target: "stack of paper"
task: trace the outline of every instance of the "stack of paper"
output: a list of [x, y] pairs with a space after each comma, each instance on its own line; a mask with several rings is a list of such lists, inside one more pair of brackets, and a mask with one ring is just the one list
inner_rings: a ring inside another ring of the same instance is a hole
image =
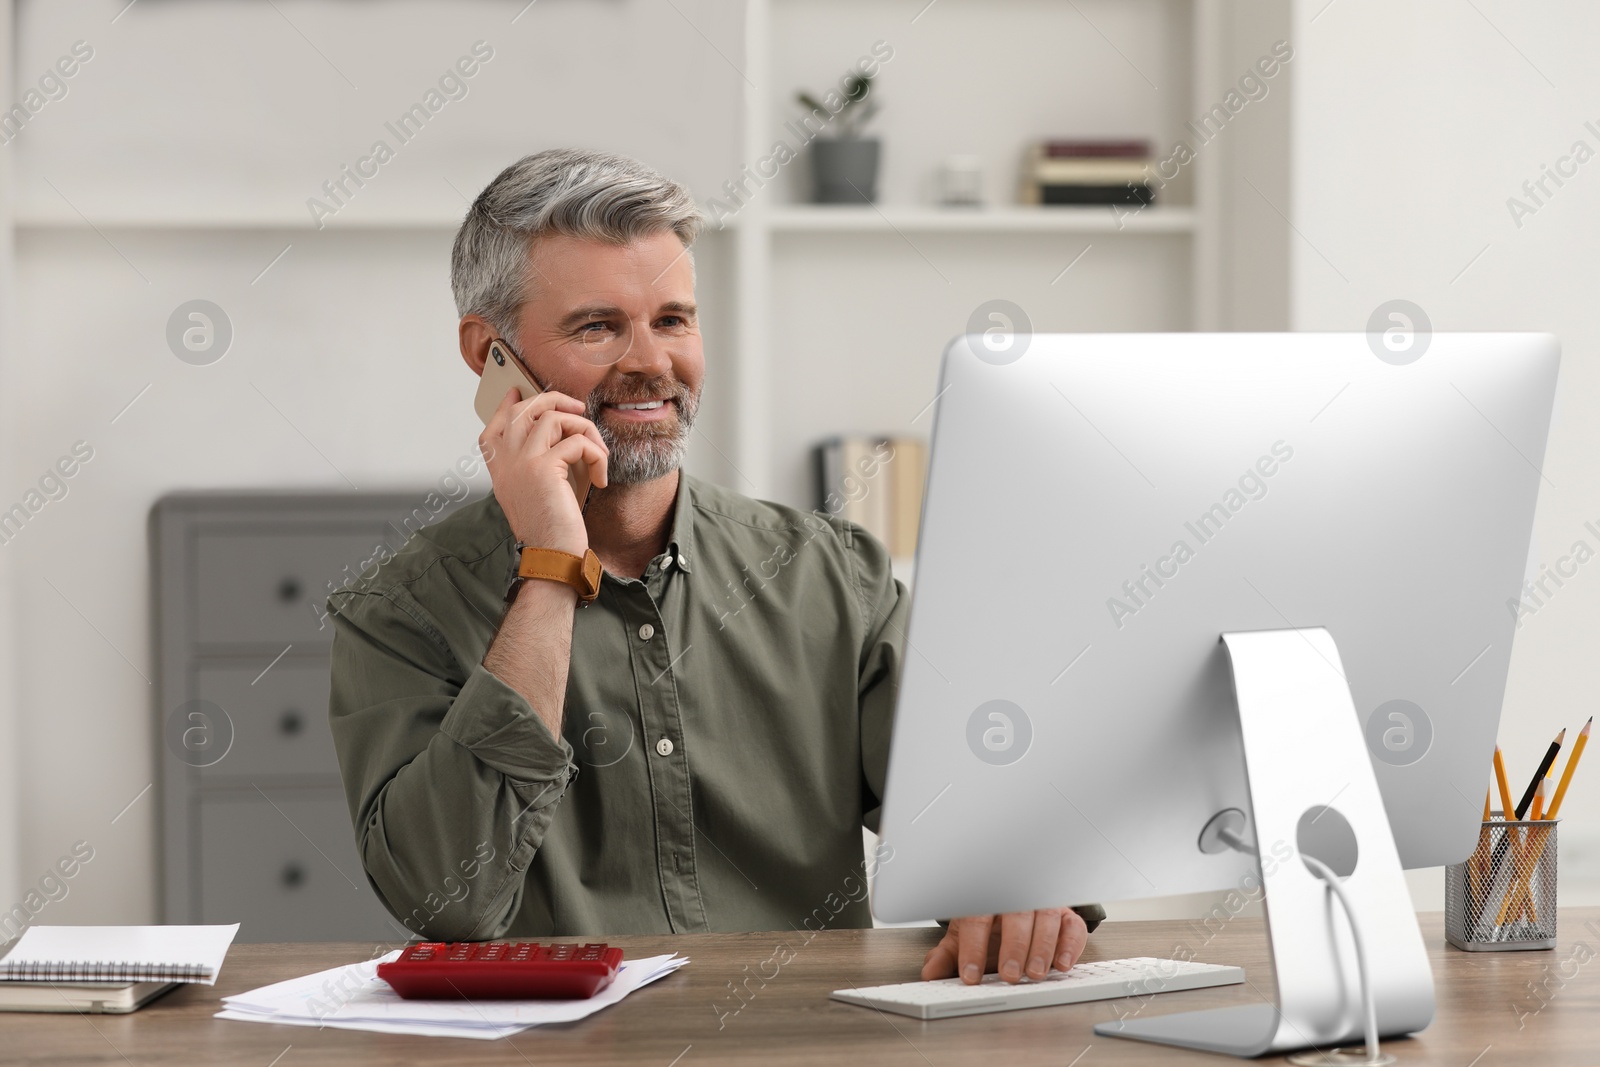
[[689, 962], [687, 958], [665, 955], [624, 962], [614, 982], [593, 997], [585, 1000], [519, 1000], [431, 1001], [402, 999], [376, 973], [376, 965], [398, 958], [400, 951], [377, 958], [285, 981], [223, 999], [226, 1006], [216, 1018], [427, 1036], [450, 1036], [489, 1039], [505, 1037], [534, 1026], [577, 1021], [623, 999], [633, 991], [668, 974]]

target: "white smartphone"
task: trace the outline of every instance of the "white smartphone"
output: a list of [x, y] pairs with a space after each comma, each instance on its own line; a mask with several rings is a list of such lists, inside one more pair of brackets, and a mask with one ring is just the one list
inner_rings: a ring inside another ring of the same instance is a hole
[[[481, 420], [487, 425], [508, 391], [516, 388], [522, 401], [529, 399], [544, 391], [505, 342], [497, 338], [491, 342], [475, 400], [475, 409]], [[581, 506], [586, 507], [592, 487], [587, 464], [580, 462], [569, 469], [569, 478], [574, 493]]]

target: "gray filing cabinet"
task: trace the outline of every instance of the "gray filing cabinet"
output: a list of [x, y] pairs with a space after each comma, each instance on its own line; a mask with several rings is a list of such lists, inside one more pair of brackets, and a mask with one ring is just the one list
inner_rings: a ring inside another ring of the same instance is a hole
[[296, 493], [185, 493], [158, 500], [151, 514], [156, 687], [164, 915], [166, 923], [241, 923], [240, 941], [381, 940], [411, 935], [385, 911], [362, 872], [328, 723], [329, 658], [334, 626], [322, 607], [329, 591], [360, 572], [384, 544], [396, 551], [415, 528], [448, 513], [439, 494], [424, 489], [409, 493], [314, 494]]

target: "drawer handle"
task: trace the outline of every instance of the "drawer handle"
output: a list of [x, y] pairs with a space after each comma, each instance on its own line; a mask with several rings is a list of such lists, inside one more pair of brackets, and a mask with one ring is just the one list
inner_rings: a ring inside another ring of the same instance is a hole
[[283, 869], [280, 876], [282, 884], [287, 888], [292, 889], [297, 888], [305, 882], [305, 873], [302, 867], [296, 863], [289, 863]]
[[285, 577], [280, 583], [277, 590], [279, 599], [287, 604], [299, 599], [302, 591], [299, 581], [293, 577]]
[[303, 719], [301, 713], [296, 710], [289, 710], [284, 712], [280, 719], [279, 727], [281, 733], [287, 736], [297, 735], [303, 727]]

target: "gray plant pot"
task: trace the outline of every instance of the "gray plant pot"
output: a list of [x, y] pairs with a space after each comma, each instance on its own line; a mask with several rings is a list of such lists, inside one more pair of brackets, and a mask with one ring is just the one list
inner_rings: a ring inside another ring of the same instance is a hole
[[814, 181], [813, 202], [818, 203], [873, 203], [876, 198], [876, 182], [879, 168], [881, 143], [877, 138], [814, 140], [811, 145], [811, 162]]

